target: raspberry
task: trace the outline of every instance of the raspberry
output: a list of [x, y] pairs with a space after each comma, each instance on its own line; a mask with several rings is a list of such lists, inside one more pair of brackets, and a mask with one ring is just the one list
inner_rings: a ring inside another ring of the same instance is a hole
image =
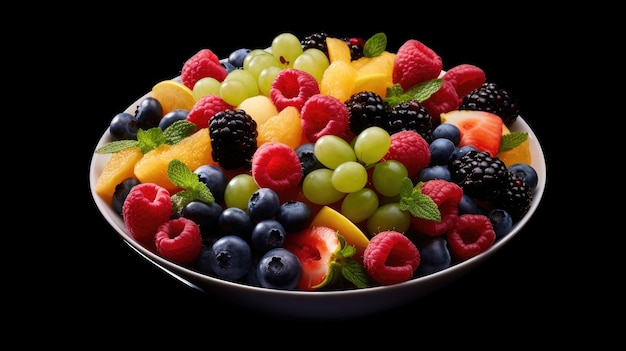
[[464, 259], [470, 258], [486, 251], [495, 241], [496, 235], [492, 224], [487, 216], [478, 214], [465, 214], [458, 216], [452, 229], [447, 235], [448, 243], [451, 251], [457, 258]]
[[300, 112], [306, 100], [312, 96], [320, 93], [319, 87], [318, 83], [312, 75], [304, 71], [296, 69], [283, 69], [278, 73], [273, 82], [270, 89], [270, 97], [279, 112], [287, 106], [295, 106]]
[[122, 208], [124, 222], [126, 227], [135, 240], [145, 243], [152, 242], [159, 226], [169, 220], [172, 210], [172, 204], [169, 192], [165, 188], [153, 183], [144, 183], [136, 185], [132, 188], [127, 197]]
[[321, 136], [330, 134], [340, 136], [344, 135], [348, 129], [350, 119], [347, 107], [343, 102], [336, 98], [328, 95], [318, 94], [309, 98], [302, 107], [301, 112], [301, 121], [303, 133], [308, 140], [313, 143], [318, 140]]
[[169, 220], [158, 227], [155, 237], [155, 243], [157, 251], [162, 257], [180, 265], [190, 265], [197, 259], [202, 249], [202, 239], [199, 227], [193, 220], [183, 217]]
[[221, 82], [224, 80], [227, 74], [225, 67], [220, 64], [219, 59], [210, 49], [201, 49], [184, 63], [181, 72], [181, 82], [190, 89], [192, 89], [197, 81], [206, 77], [211, 77]]
[[411, 130], [404, 130], [391, 134], [391, 145], [387, 153], [383, 158], [385, 160], [396, 160], [404, 164], [407, 169], [409, 178], [413, 179], [417, 178], [421, 170], [429, 165], [431, 157], [430, 156], [429, 144], [418, 132]]
[[480, 68], [474, 65], [468, 64], [460, 64], [446, 71], [442, 78], [443, 80], [447, 80], [451, 82], [455, 88], [458, 97], [461, 98], [465, 96], [474, 90], [480, 88], [486, 80], [485, 72]]
[[199, 100], [195, 104], [186, 117], [187, 121], [194, 123], [198, 129], [207, 128], [210, 118], [218, 112], [233, 108], [234, 107], [227, 103], [218, 95], [214, 94], [209, 94], [204, 96]]
[[441, 88], [421, 104], [423, 105], [431, 116], [433, 125], [435, 126], [440, 124], [441, 120], [440, 114], [454, 110], [456, 110], [460, 105], [461, 100], [458, 95], [455, 87], [451, 80], [443, 80]]
[[285, 144], [277, 142], [266, 142], [259, 147], [254, 154], [252, 160], [252, 177], [260, 188], [270, 188], [276, 192], [280, 193], [298, 186], [302, 178], [303, 174], [301, 163], [295, 151]]
[[405, 42], [398, 50], [395, 57], [392, 79], [394, 84], [399, 83], [402, 87], [405, 92], [416, 85], [438, 77], [442, 69], [442, 59], [431, 49], [419, 41], [411, 39]]
[[439, 222], [411, 216], [411, 223], [418, 232], [431, 236], [435, 236], [443, 234], [451, 230], [455, 225], [456, 220], [458, 216], [458, 206], [463, 195], [463, 189], [455, 183], [444, 180], [436, 179], [425, 181], [422, 187], [422, 193], [431, 197], [439, 209], [441, 216], [441, 221]]
[[420, 254], [415, 244], [402, 233], [395, 231], [382, 231], [374, 236], [370, 241], [364, 251], [364, 266], [369, 276], [378, 283], [384, 285], [390, 285], [406, 281], [412, 277], [414, 272], [418, 267], [420, 263]]

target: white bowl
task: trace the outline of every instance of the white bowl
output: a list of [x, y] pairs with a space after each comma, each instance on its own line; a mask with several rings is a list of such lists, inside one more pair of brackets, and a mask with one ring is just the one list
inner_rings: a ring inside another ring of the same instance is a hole
[[[431, 293], [455, 280], [487, 259], [519, 234], [522, 229], [537, 209], [543, 196], [546, 182], [546, 165], [543, 151], [537, 137], [523, 118], [518, 117], [515, 123], [510, 127], [511, 131], [529, 132], [532, 165], [538, 175], [538, 182], [529, 211], [514, 227], [512, 231], [498, 241], [484, 253], [456, 264], [442, 271], [394, 285], [341, 291], [305, 292], [261, 288], [223, 280], [203, 274], [164, 259], [135, 241], [126, 229], [122, 218], [104, 201], [94, 192], [96, 182], [110, 156], [106, 154], [94, 154], [90, 165], [90, 185], [93, 198], [100, 212], [112, 227], [130, 247], [147, 260], [185, 284], [202, 291], [209, 292], [242, 306], [280, 317], [316, 319], [336, 319], [351, 318], [368, 315], [395, 308]], [[99, 140], [96, 149], [111, 141], [108, 128]], [[133, 114], [139, 102], [150, 94], [148, 93], [129, 106], [125, 111]]]

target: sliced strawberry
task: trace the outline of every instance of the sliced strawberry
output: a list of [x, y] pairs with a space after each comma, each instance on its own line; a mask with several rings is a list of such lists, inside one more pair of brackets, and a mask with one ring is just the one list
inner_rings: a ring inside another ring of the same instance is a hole
[[453, 123], [460, 129], [461, 139], [457, 146], [462, 147], [462, 146], [471, 145], [475, 147], [480, 151], [485, 151], [489, 152], [491, 156], [495, 156], [498, 152], [500, 145], [503, 128], [503, 123], [500, 117], [492, 113], [484, 111], [454, 110], [441, 114], [441, 123]]
[[359, 287], [367, 287], [368, 285], [364, 268], [352, 258], [356, 250], [353, 246], [346, 246], [344, 238], [336, 230], [323, 226], [311, 226], [302, 232], [292, 233], [286, 237], [283, 247], [294, 253], [302, 263], [302, 274], [297, 289], [309, 291], [331, 286], [343, 277], [347, 278], [352, 283]]

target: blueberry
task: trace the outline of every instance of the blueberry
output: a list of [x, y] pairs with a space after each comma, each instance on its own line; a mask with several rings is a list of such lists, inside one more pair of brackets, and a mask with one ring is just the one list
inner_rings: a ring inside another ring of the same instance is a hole
[[260, 221], [255, 225], [251, 235], [251, 242], [253, 247], [260, 252], [266, 252], [274, 248], [281, 247], [285, 241], [286, 233], [284, 228], [281, 223], [273, 219], [266, 219]]
[[207, 186], [211, 192], [216, 202], [221, 203], [224, 201], [224, 195], [225, 191], [228, 181], [227, 177], [225, 173], [220, 167], [214, 165], [210, 165], [202, 165], [195, 169], [194, 173], [198, 174], [200, 181], [204, 182]]
[[458, 205], [458, 213], [459, 215], [464, 214], [485, 214], [485, 211], [480, 207], [478, 205], [471, 197], [466, 194], [463, 194], [461, 200]]
[[281, 205], [275, 218], [280, 222], [288, 233], [301, 231], [308, 227], [311, 222], [312, 222], [313, 216], [311, 208], [305, 203], [300, 201], [287, 201]]
[[234, 66], [234, 67], [239, 68], [243, 67], [243, 63], [246, 56], [250, 53], [251, 49], [245, 48], [239, 48], [241, 49], [237, 49], [230, 53], [228, 57], [228, 61], [226, 61]]
[[442, 123], [437, 126], [431, 133], [431, 138], [434, 140], [438, 138], [445, 138], [450, 140], [455, 144], [453, 145], [458, 145], [460, 138], [460, 129], [455, 125], [451, 123]]
[[531, 166], [527, 164], [521, 163], [517, 163], [519, 164], [514, 164], [508, 167], [509, 172], [514, 173], [527, 183], [530, 189], [535, 189], [538, 183], [538, 176], [535, 169]]
[[114, 209], [118, 214], [122, 215], [122, 208], [126, 198], [132, 188], [140, 183], [137, 178], [128, 178], [116, 186], [113, 194], [112, 205]]
[[136, 118], [132, 115], [128, 113], [122, 112], [114, 116], [110, 123], [109, 130], [113, 141], [124, 140], [136, 140], [139, 127], [139, 124]]
[[182, 216], [192, 220], [197, 223], [200, 229], [202, 237], [205, 238], [219, 230], [219, 226], [218, 222], [220, 214], [223, 212], [223, 208], [217, 202], [207, 203], [195, 200], [188, 203], [182, 210]]
[[303, 175], [302, 180], [309, 173], [315, 169], [319, 169], [324, 167], [321, 163], [316, 157], [314, 153], [314, 143], [307, 143], [299, 146], [295, 149], [296, 154], [300, 161], [302, 167]]
[[452, 158], [456, 150], [456, 146], [450, 139], [442, 138], [437, 138], [432, 141], [429, 146], [431, 156], [430, 165], [447, 165]]
[[454, 153], [453, 155], [453, 159], [459, 159], [466, 154], [471, 151], [478, 151], [477, 148], [471, 145], [464, 145], [466, 146], [458, 147], [456, 148]]
[[441, 165], [432, 165], [434, 166], [425, 167], [419, 172], [418, 177], [420, 181], [425, 181], [435, 179], [440, 179], [444, 180], [451, 181], [451, 174], [447, 166]]
[[147, 97], [141, 101], [136, 111], [135, 116], [141, 129], [147, 130], [154, 127], [158, 127], [160, 121], [163, 116], [163, 111], [161, 103], [156, 99], [151, 97]]
[[508, 234], [512, 229], [513, 225], [513, 221], [511, 215], [506, 211], [502, 209], [494, 208], [489, 211], [487, 215], [492, 224], [494, 231], [496, 235], [496, 238], [500, 238]]
[[227, 74], [234, 70], [239, 69], [231, 63], [227, 61], [223, 61], [222, 63], [221, 61], [221, 65], [225, 68]]
[[446, 240], [442, 236], [428, 237], [425, 242], [419, 247], [420, 255], [420, 264], [415, 273], [418, 276], [428, 275], [447, 268], [451, 265], [451, 255], [448, 249]]
[[265, 288], [269, 288], [291, 290], [296, 288], [302, 274], [302, 266], [300, 261], [297, 256], [290, 251], [282, 247], [272, 249], [265, 253], [261, 258], [256, 267], [256, 276], [260, 285]]
[[209, 262], [210, 270], [217, 276], [224, 279], [234, 281], [238, 280], [246, 276], [252, 264], [252, 251], [247, 241], [240, 237], [235, 235], [226, 235], [216, 240], [211, 247], [209, 254]]
[[271, 188], [263, 187], [252, 193], [247, 206], [248, 213], [253, 220], [258, 221], [271, 218], [275, 216], [278, 213], [280, 205], [280, 200], [278, 194], [273, 190]]
[[227, 207], [220, 215], [218, 219], [218, 223], [220, 231], [223, 235], [236, 235], [248, 240], [250, 240], [255, 224], [247, 213], [242, 209], [235, 207]]
[[169, 112], [162, 117], [158, 125], [158, 127], [162, 130], [164, 130], [172, 124], [177, 121], [182, 120], [186, 120], [186, 119], [188, 115], [189, 111], [184, 109], [176, 109]]

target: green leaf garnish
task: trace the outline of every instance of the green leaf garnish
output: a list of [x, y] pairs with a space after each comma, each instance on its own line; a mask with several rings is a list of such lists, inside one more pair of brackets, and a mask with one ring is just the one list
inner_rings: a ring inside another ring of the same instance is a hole
[[209, 188], [199, 178], [197, 174], [193, 172], [181, 161], [174, 159], [169, 162], [167, 172], [169, 180], [176, 186], [184, 189], [171, 196], [173, 207], [173, 213], [178, 213], [188, 204], [193, 201], [200, 201], [211, 205], [215, 200]]
[[387, 44], [387, 37], [385, 33], [380, 32], [375, 34], [365, 42], [363, 52], [364, 56], [370, 58], [379, 56], [385, 51]]
[[320, 288], [342, 282], [342, 278], [360, 288], [366, 288], [370, 286], [370, 281], [362, 265], [356, 261], [353, 257], [356, 252], [355, 246], [347, 245], [344, 237], [337, 232], [336, 234], [339, 241], [339, 247], [332, 257], [327, 274], [324, 280], [313, 288]]
[[431, 80], [420, 83], [404, 92], [401, 86], [397, 83], [387, 89], [387, 96], [384, 100], [384, 102], [389, 109], [401, 103], [413, 100], [415, 100], [421, 103], [427, 99], [441, 88], [443, 81], [441, 78], [436, 78]]
[[101, 154], [110, 153], [115, 153], [127, 148], [136, 147], [140, 149], [144, 154], [164, 144], [174, 145], [195, 132], [197, 127], [194, 123], [184, 120], [180, 120], [175, 122], [163, 131], [158, 127], [151, 128], [147, 130], [139, 129], [137, 133], [137, 140], [123, 140], [110, 142], [97, 149], [95, 153]]
[[414, 188], [411, 180], [406, 176], [402, 181], [400, 189], [400, 197], [399, 206], [401, 210], [409, 211], [413, 216], [433, 221], [440, 222], [441, 220], [441, 214], [438, 207], [431, 197], [422, 193], [421, 189], [423, 184], [420, 180]]
[[502, 135], [502, 136], [498, 152], [508, 151], [518, 146], [528, 139], [528, 132], [512, 132], [507, 134]]

